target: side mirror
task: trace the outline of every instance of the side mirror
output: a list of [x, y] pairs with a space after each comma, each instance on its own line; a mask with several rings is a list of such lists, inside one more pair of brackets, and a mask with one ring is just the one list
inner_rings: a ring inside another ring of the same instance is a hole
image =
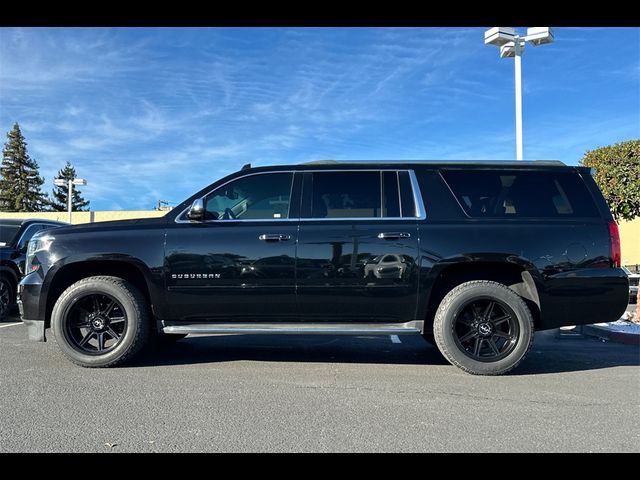
[[187, 219], [195, 221], [203, 221], [205, 215], [204, 202], [202, 198], [198, 198], [193, 202], [186, 215]]

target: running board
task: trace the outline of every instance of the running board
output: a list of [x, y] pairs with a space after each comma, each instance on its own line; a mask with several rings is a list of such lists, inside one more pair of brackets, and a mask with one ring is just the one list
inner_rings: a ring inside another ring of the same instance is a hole
[[186, 324], [163, 326], [162, 331], [166, 334], [273, 334], [306, 335], [320, 334], [335, 335], [388, 335], [421, 334], [424, 321], [411, 321], [404, 323], [298, 323], [220, 323], [198, 324]]

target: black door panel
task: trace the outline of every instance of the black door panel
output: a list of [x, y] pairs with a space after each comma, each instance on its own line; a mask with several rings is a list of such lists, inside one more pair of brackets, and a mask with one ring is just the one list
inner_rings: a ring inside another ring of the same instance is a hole
[[[168, 304], [172, 310], [171, 318], [191, 321], [206, 320], [276, 320], [289, 321], [297, 319], [295, 296], [295, 246], [297, 231], [297, 222], [259, 222], [250, 224], [243, 222], [221, 221], [195, 224], [184, 224], [169, 230], [167, 236], [166, 261]], [[289, 238], [276, 241], [266, 241], [259, 239], [263, 234]]]
[[235, 179], [220, 186], [206, 196], [204, 202], [207, 222], [180, 221], [168, 229], [165, 250], [165, 268], [167, 295], [172, 319], [187, 321], [289, 321], [297, 319], [295, 291], [295, 261], [298, 221], [290, 219], [289, 205], [299, 205], [299, 187], [295, 193], [296, 197], [292, 200], [293, 172], [251, 174]]
[[[298, 242], [297, 269], [298, 283], [298, 299], [301, 318], [306, 321], [326, 321], [397, 322], [413, 320], [415, 315], [418, 275], [418, 269], [415, 261], [417, 253], [417, 222], [410, 219], [406, 221], [341, 221], [327, 222], [301, 221]], [[406, 234], [381, 239], [381, 234], [389, 231]]]

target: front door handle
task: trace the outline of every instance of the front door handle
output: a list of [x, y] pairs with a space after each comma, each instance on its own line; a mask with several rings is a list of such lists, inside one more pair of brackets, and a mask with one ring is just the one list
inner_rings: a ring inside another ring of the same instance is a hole
[[395, 239], [406, 238], [410, 238], [410, 233], [404, 232], [382, 232], [376, 236], [380, 239]]
[[269, 242], [280, 241], [287, 241], [291, 239], [291, 236], [286, 234], [262, 234], [258, 236], [259, 241], [260, 240]]

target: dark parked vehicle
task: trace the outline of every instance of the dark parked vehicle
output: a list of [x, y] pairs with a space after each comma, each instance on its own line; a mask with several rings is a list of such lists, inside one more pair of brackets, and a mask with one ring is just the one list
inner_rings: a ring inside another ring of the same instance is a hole
[[18, 283], [24, 274], [25, 259], [28, 242], [36, 232], [58, 226], [67, 225], [66, 223], [37, 219], [0, 219], [0, 320], [5, 318], [14, 306]]
[[60, 350], [74, 363], [89, 367], [114, 366], [132, 357], [151, 338], [179, 338], [192, 333], [397, 335], [420, 334], [435, 344], [451, 363], [470, 373], [493, 375], [509, 371], [520, 363], [531, 346], [534, 330], [615, 320], [624, 312], [628, 298], [628, 280], [620, 265], [620, 245], [617, 227], [588, 168], [564, 166], [561, 162], [519, 162], [316, 162], [304, 165], [245, 168], [203, 189], [161, 218], [76, 225], [37, 235], [29, 244], [26, 275], [20, 286], [21, 312], [32, 340], [45, 341], [45, 329], [52, 325]]

